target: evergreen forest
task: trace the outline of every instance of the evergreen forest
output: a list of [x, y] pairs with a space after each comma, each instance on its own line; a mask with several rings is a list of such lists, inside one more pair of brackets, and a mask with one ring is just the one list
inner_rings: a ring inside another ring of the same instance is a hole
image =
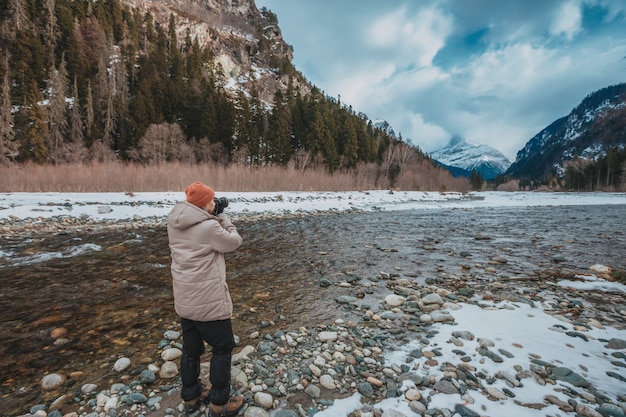
[[[178, 39], [173, 14], [168, 25], [159, 24], [149, 12], [141, 13], [118, 0], [6, 0], [0, 7], [0, 71], [2, 94], [0, 105], [0, 164], [60, 164], [96, 161], [126, 161], [144, 164], [159, 164], [165, 162], [239, 164], [251, 166], [290, 165], [302, 170], [322, 167], [329, 172], [352, 169], [361, 164], [377, 164], [377, 171], [392, 184], [411, 159], [433, 164], [419, 149], [373, 126], [369, 118], [312, 86], [303, 93], [295, 84], [302, 85], [303, 77], [285, 59], [275, 58], [273, 72], [289, 80], [284, 89], [276, 89], [272, 103], [263, 102], [255, 90], [226, 90], [226, 81], [209, 45], [203, 47], [188, 29], [184, 39]], [[269, 45], [260, 25], [257, 29], [258, 51], [269, 51]], [[265, 19], [276, 19], [272, 13], [263, 9]]]

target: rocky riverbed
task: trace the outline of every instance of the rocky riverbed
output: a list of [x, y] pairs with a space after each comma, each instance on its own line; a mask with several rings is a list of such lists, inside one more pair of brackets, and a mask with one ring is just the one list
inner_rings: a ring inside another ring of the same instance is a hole
[[[624, 206], [418, 211], [236, 219], [245, 244], [227, 259], [235, 308], [234, 326], [240, 343], [233, 361], [233, 388], [247, 399], [242, 415], [250, 417], [327, 415], [377, 416], [500, 416], [505, 412], [518, 416], [624, 416], [626, 406], [626, 353], [626, 294], [608, 283], [624, 279], [626, 244]], [[0, 297], [3, 312], [2, 329], [8, 349], [2, 351], [2, 414], [49, 416], [180, 416], [181, 412], [177, 363], [183, 347], [169, 292], [167, 241], [158, 218], [150, 225], [140, 222], [111, 225], [94, 224], [68, 227], [48, 222], [45, 228], [25, 226], [3, 241], [2, 249], [22, 264], [0, 263], [4, 288], [18, 288]], [[517, 333], [494, 332], [486, 314], [512, 314], [508, 327], [518, 327]], [[535, 351], [534, 334], [547, 334], [554, 345]], [[580, 283], [607, 282], [606, 291], [585, 289]], [[466, 322], [467, 317], [481, 317], [486, 326]]]

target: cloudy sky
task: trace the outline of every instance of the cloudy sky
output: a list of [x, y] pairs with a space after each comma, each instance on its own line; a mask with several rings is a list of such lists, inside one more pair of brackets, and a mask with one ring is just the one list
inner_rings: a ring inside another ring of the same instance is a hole
[[396, 131], [426, 152], [442, 148], [454, 134], [474, 143], [491, 145], [513, 161], [518, 151], [537, 133], [556, 119], [566, 115], [589, 94], [601, 88], [626, 81], [626, 0], [261, 0], [255, 0], [258, 8], [266, 7], [277, 15], [284, 39], [294, 48], [294, 64], [316, 87], [374, 119], [381, 118], [388, 121]]

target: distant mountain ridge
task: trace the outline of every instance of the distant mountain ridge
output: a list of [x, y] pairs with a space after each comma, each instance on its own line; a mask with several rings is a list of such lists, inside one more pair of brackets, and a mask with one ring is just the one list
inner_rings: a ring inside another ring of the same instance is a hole
[[470, 177], [473, 170], [481, 174], [484, 179], [489, 180], [494, 178], [499, 174], [504, 173], [511, 166], [511, 161], [499, 151], [487, 145], [474, 144], [466, 141], [460, 137], [453, 137], [445, 147], [431, 153], [430, 156], [441, 165], [447, 168], [455, 176], [465, 176]]
[[514, 178], [542, 181], [552, 176], [563, 177], [567, 166], [574, 158], [582, 158], [593, 161], [606, 155], [607, 150], [611, 148], [624, 149], [626, 145], [626, 83], [607, 87], [590, 94], [566, 116], [558, 119], [542, 130], [527, 142], [525, 146], [517, 153], [516, 160], [504, 174]]

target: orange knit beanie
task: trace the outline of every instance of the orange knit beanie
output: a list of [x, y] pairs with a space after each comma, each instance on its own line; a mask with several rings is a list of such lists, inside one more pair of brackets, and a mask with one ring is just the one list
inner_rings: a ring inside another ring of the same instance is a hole
[[188, 202], [198, 207], [203, 208], [215, 197], [215, 193], [212, 188], [200, 182], [194, 182], [185, 189], [186, 198]]

